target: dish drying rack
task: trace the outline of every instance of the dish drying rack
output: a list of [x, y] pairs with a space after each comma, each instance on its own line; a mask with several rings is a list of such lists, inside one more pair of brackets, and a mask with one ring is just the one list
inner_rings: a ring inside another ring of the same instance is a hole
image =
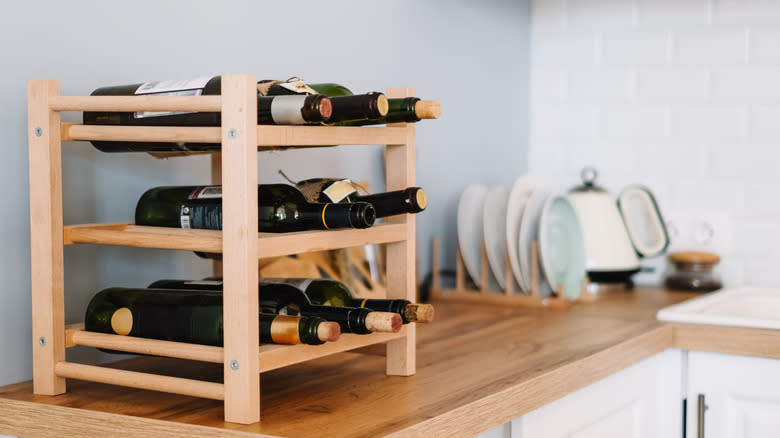
[[440, 264], [440, 239], [437, 235], [433, 240], [431, 298], [458, 302], [495, 304], [531, 308], [541, 308], [557, 310], [568, 310], [574, 302], [589, 302], [595, 300], [595, 295], [588, 291], [589, 279], [586, 277], [577, 299], [573, 300], [566, 297], [563, 285], [559, 284], [554, 294], [550, 296], [539, 295], [540, 271], [538, 241], [532, 242], [531, 255], [531, 294], [527, 295], [515, 292], [515, 278], [510, 264], [508, 251], [505, 255], [506, 263], [505, 273], [506, 287], [504, 291], [493, 291], [489, 289], [489, 281], [490, 269], [484, 239], [481, 248], [480, 274], [483, 280], [480, 289], [469, 289], [466, 284], [466, 271], [460, 248], [456, 246], [456, 278], [455, 287], [451, 289], [442, 288], [439, 268]]

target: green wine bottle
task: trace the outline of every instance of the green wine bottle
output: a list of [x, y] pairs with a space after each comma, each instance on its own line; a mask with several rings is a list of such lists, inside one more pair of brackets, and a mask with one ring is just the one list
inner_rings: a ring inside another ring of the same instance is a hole
[[[423, 119], [435, 119], [440, 117], [441, 107], [439, 101], [423, 100], [417, 97], [407, 97], [403, 98], [387, 98], [387, 114], [380, 117], [367, 117], [363, 119], [343, 121], [335, 124], [341, 126], [357, 126], [396, 123], [410, 123], [417, 122]], [[332, 98], [330, 99], [354, 95], [351, 91], [343, 85], [332, 83], [305, 84], [296, 78], [286, 81], [261, 81], [259, 88], [262, 94], [305, 94], [318, 93]], [[333, 123], [336, 119], [332, 119], [328, 122]]]
[[[374, 224], [375, 212], [370, 203], [330, 204], [309, 203], [296, 187], [283, 184], [270, 185], [258, 185], [258, 218], [259, 232], [283, 232], [339, 228], [367, 228]], [[135, 209], [135, 224], [142, 225], [167, 227], [222, 230], [222, 195], [221, 186], [164, 186], [150, 189], [141, 196]]]
[[[206, 291], [150, 289], [108, 288], [95, 295], [89, 302], [85, 316], [85, 330], [163, 340], [218, 346], [223, 346], [223, 317], [222, 294]], [[259, 318], [260, 343], [293, 344], [305, 344], [316, 345], [337, 340], [340, 334], [339, 325], [314, 317], [300, 317], [260, 313]]]
[[[396, 312], [375, 311], [374, 309], [343, 306], [333, 306], [313, 305], [304, 292], [290, 284], [278, 283], [266, 283], [260, 282], [259, 291], [260, 308], [264, 313], [314, 316], [329, 321], [338, 322], [343, 333], [368, 334], [375, 332], [398, 332], [403, 324], [403, 318]], [[194, 289], [214, 292], [222, 290], [222, 283], [220, 279], [210, 280], [193, 281], [187, 280], [159, 280], [151, 284], [149, 288], [180, 289]]]
[[348, 125], [352, 122], [364, 120], [383, 118], [388, 114], [389, 102], [385, 95], [379, 92], [372, 92], [364, 94], [353, 95], [347, 88], [339, 86], [329, 87], [330, 94], [309, 87], [301, 82], [261, 81], [258, 85], [260, 92], [270, 96], [293, 95], [308, 95], [318, 93], [330, 98], [333, 113], [326, 123], [337, 125]]
[[[382, 117], [364, 119], [345, 122], [341, 125], [356, 126], [395, 123], [412, 123], [417, 122], [423, 119], [434, 119], [439, 118], [441, 111], [440, 102], [429, 100], [422, 100], [417, 97], [407, 97], [405, 98], [388, 98], [388, 105], [387, 114]], [[323, 95], [330, 97], [349, 96], [353, 93], [347, 88], [339, 84], [329, 83], [309, 84], [309, 86], [314, 90]]]
[[[257, 101], [257, 124], [294, 125], [319, 124], [328, 120], [333, 112], [330, 100], [324, 96], [265, 96], [258, 94]], [[160, 126], [221, 126], [221, 113], [177, 112], [146, 112], [83, 112], [83, 123], [87, 125]], [[221, 76], [210, 78], [202, 78], [184, 81], [158, 81], [119, 86], [102, 87], [92, 91], [91, 96], [125, 96], [138, 95], [179, 96], [216, 95], [221, 94]], [[104, 141], [91, 141], [94, 146], [103, 152], [154, 151], [213, 151], [220, 150], [220, 144]]]
[[363, 195], [358, 194], [360, 187], [349, 179], [327, 178], [314, 178], [306, 180], [295, 182], [295, 186], [302, 192], [310, 202], [333, 202], [337, 203], [368, 202], [374, 207], [376, 217], [380, 218], [407, 213], [417, 213], [423, 211], [427, 206], [427, 197], [423, 189], [419, 187], [411, 187], [401, 190]]
[[366, 308], [376, 311], [396, 313], [401, 316], [404, 324], [411, 322], [432, 322], [434, 315], [434, 308], [431, 304], [414, 303], [408, 300], [400, 299], [371, 299], [355, 298], [349, 288], [337, 280], [328, 279], [260, 278], [261, 287], [274, 284], [287, 284], [302, 290], [313, 304], [328, 306], [344, 306]]

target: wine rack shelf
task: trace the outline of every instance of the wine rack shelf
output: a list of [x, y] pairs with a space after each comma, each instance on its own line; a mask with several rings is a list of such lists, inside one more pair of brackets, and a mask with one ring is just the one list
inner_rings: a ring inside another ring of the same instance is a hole
[[[64, 244], [95, 244], [208, 252], [215, 253], [222, 253], [222, 231], [210, 230], [182, 229], [142, 226], [126, 223], [117, 224], [96, 224], [64, 226]], [[402, 224], [383, 223], [367, 229], [346, 229], [327, 231], [309, 231], [289, 233], [258, 233], [258, 258], [269, 258], [311, 252], [345, 248], [362, 245], [398, 242], [406, 239], [406, 226]]]
[[[325, 147], [337, 145], [369, 145], [404, 144], [407, 129], [395, 127], [326, 127], [328, 132], [320, 132], [325, 127], [309, 126], [273, 126], [263, 125], [257, 127], [257, 149], [288, 147]], [[73, 124], [62, 124], [62, 141], [100, 140], [104, 141], [179, 142], [221, 143], [221, 127], [177, 127], [155, 126], [145, 127], [140, 131], [138, 127], [120, 126], [104, 126]]]
[[[385, 169], [387, 191], [415, 186], [415, 128], [413, 124], [396, 124], [383, 127], [256, 126], [256, 77], [249, 75], [224, 75], [220, 96], [161, 97], [157, 96], [60, 96], [58, 80], [28, 80], [28, 139], [29, 143], [33, 334], [33, 385], [35, 394], [52, 395], [66, 393], [66, 378], [77, 379], [224, 400], [225, 421], [248, 424], [260, 421], [260, 373], [344, 351], [386, 343], [386, 374], [407, 376], [415, 373], [415, 326], [411, 323], [395, 334], [343, 335], [339, 341], [316, 346], [259, 345], [257, 284], [258, 280], [257, 258], [262, 258], [380, 243], [387, 243], [387, 297], [415, 300], [414, 274], [415, 220], [413, 215], [391, 218], [373, 228], [279, 234], [257, 233], [257, 152], [275, 148], [347, 145], [384, 145]], [[80, 327], [65, 326], [64, 245], [97, 244], [223, 253], [223, 296], [224, 348], [87, 332]], [[85, 141], [90, 140], [220, 143], [220, 150], [211, 154], [212, 183], [223, 185], [223, 231], [190, 230], [137, 226], [129, 223], [72, 225], [64, 226], [62, 211], [62, 141]], [[167, 356], [223, 364], [223, 383], [218, 383], [118, 370], [112, 368], [66, 362], [65, 349], [79, 345], [158, 356]], [[61, 123], [60, 111], [198, 111], [221, 112], [222, 127], [149, 127], [93, 126]], [[414, 96], [412, 88], [387, 89], [388, 98]]]

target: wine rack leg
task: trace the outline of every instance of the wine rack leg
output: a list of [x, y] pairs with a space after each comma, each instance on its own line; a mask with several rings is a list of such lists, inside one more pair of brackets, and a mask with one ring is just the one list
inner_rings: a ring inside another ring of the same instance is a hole
[[224, 286], [223, 305], [224, 333], [224, 363], [225, 421], [246, 424], [257, 423], [260, 419], [260, 388], [258, 346], [259, 342], [257, 244], [258, 216], [257, 177], [256, 80], [252, 75], [223, 75], [222, 80], [222, 153]]
[[32, 325], [34, 393], [39, 394], [54, 395], [66, 392], [66, 380], [55, 373], [55, 364], [65, 360], [63, 244], [60, 114], [49, 109], [49, 98], [59, 95], [59, 82], [55, 80], [30, 80], [28, 84], [28, 125], [30, 180], [30, 201]]
[[[388, 298], [399, 298], [416, 301], [415, 274], [415, 251], [416, 245], [415, 215], [401, 215], [387, 219], [387, 221], [406, 223], [406, 241], [387, 244], [387, 272]], [[415, 124], [397, 124], [407, 129], [405, 144], [387, 145], [385, 149], [386, 187], [387, 191], [402, 189], [415, 185]], [[413, 375], [416, 371], [416, 324], [405, 325], [406, 336], [387, 343], [387, 363], [386, 370], [388, 375]], [[393, 88], [387, 90], [387, 96], [393, 98], [414, 96], [414, 88]]]

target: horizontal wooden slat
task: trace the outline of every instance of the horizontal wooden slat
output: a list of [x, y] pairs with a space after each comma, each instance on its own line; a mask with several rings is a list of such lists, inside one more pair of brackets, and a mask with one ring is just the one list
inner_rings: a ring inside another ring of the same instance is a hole
[[280, 126], [260, 125], [257, 132], [258, 146], [263, 147], [286, 146], [319, 146], [342, 145], [369, 145], [406, 144], [406, 129], [401, 127], [349, 127], [327, 126]]
[[49, 108], [54, 111], [90, 111], [113, 112], [158, 111], [217, 112], [221, 111], [221, 96], [142, 96], [56, 96], [50, 100]]
[[367, 346], [382, 343], [401, 338], [405, 336], [407, 326], [404, 326], [399, 333], [375, 333], [367, 335], [347, 334], [342, 334], [338, 341], [330, 342], [320, 345], [261, 345], [260, 350], [260, 373], [280, 368], [318, 358]]
[[88, 365], [65, 362], [58, 362], [55, 367], [55, 373], [62, 377], [123, 386], [178, 394], [218, 400], [224, 400], [224, 388], [222, 384], [218, 383], [166, 376]]
[[[217, 347], [157, 340], [84, 331], [78, 328], [66, 330], [66, 347], [84, 346], [109, 349], [119, 351], [216, 363], [222, 363], [224, 358], [223, 348]], [[286, 345], [264, 344], [258, 347], [261, 373], [293, 364], [388, 341], [405, 336], [405, 326], [400, 333], [374, 333], [369, 335], [343, 334], [338, 341], [317, 345]]]
[[178, 127], [156, 126], [143, 127], [123, 126], [86, 125], [76, 124], [62, 124], [62, 141], [86, 141], [90, 140], [111, 141], [158, 142], [175, 143], [179, 142], [198, 143], [221, 143], [221, 127]]
[[[64, 244], [97, 244], [209, 252], [222, 253], [222, 232], [213, 230], [199, 230], [141, 226], [124, 223], [122, 224], [103, 224], [73, 225], [64, 227]], [[406, 237], [404, 224], [379, 224], [370, 228], [321, 231], [309, 231], [289, 233], [258, 233], [259, 241], [258, 258], [266, 258], [297, 254], [305, 252], [338, 249], [357, 246], [403, 241]]]
[[[405, 128], [395, 127], [347, 127], [325, 126], [286, 126], [258, 125], [257, 130], [258, 149], [280, 147], [309, 147], [343, 145], [369, 145], [402, 144], [406, 141]], [[62, 124], [62, 141], [86, 141], [90, 140], [111, 141], [217, 143], [221, 143], [221, 127], [185, 127], [151, 126], [147, 127]]]
[[215, 363], [222, 363], [224, 358], [223, 349], [219, 347], [184, 343], [117, 335], [78, 330], [66, 330], [66, 348], [82, 346], [101, 348], [132, 353], [169, 357]]

